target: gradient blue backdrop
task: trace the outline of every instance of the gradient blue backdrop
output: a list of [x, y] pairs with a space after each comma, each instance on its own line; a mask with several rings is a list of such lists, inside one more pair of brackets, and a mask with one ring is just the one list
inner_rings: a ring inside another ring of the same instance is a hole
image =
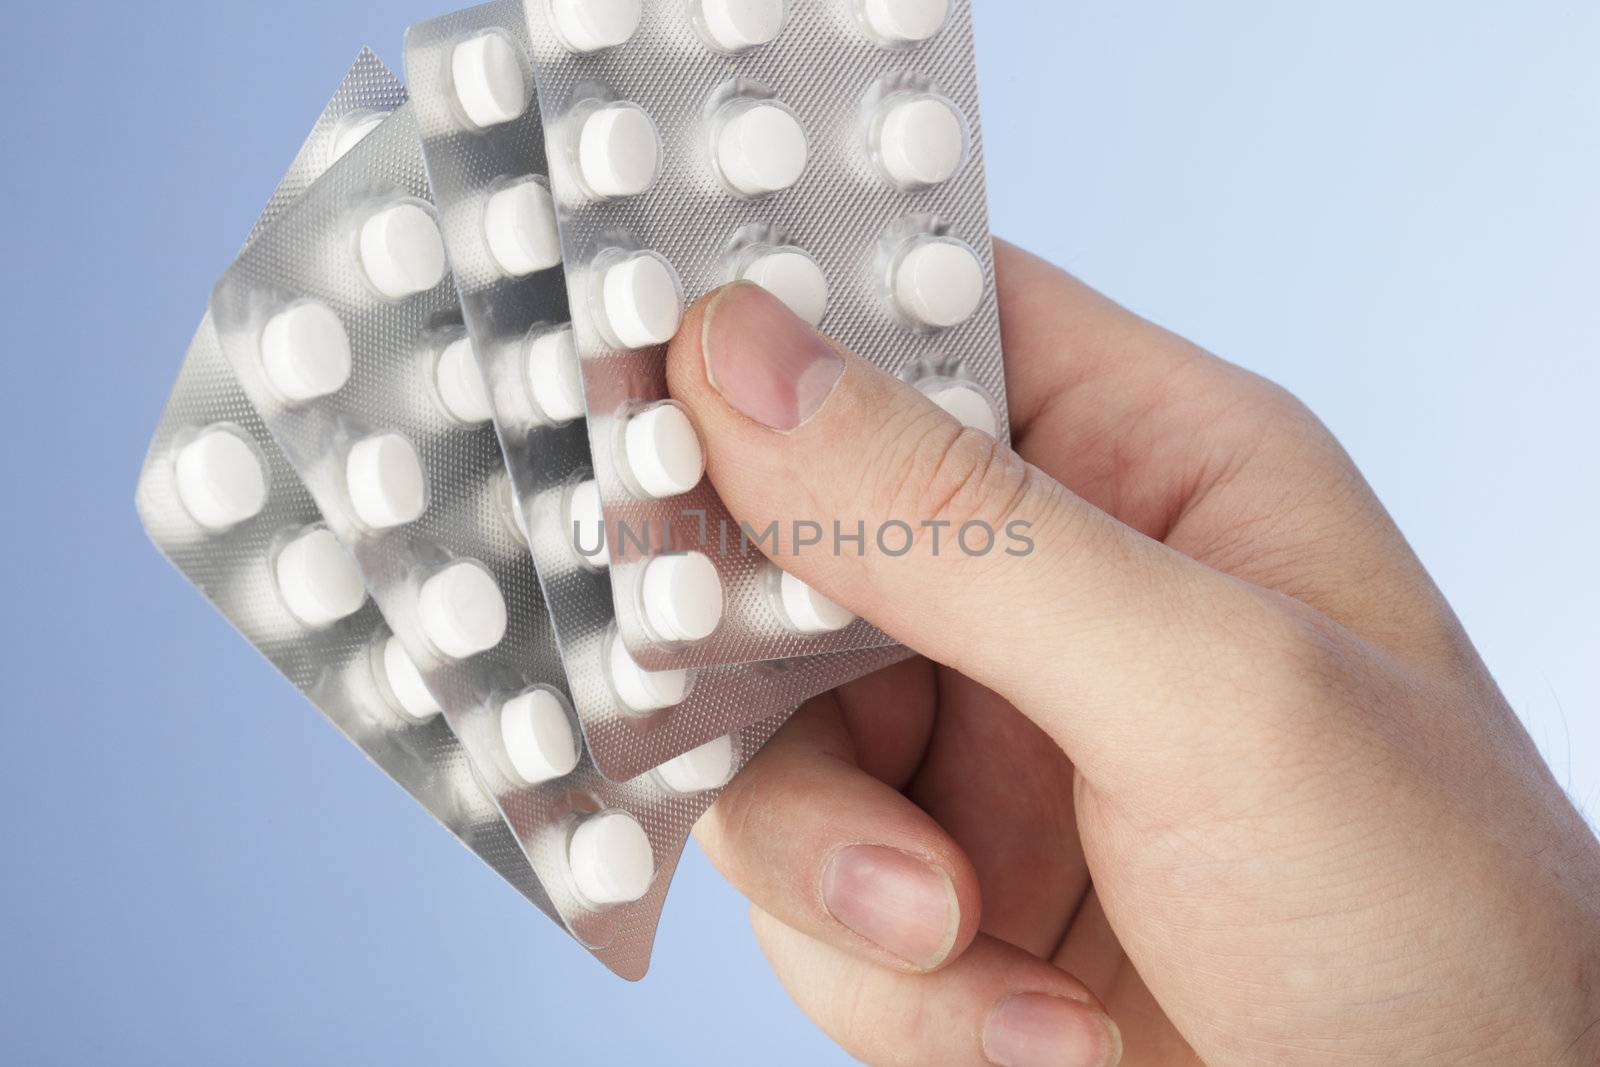
[[[131, 503], [137, 464], [207, 293], [356, 48], [367, 42], [396, 65], [406, 24], [444, 11], [438, 0], [37, 4], [12, 6], [3, 89], [4, 318], [5, 656], [14, 683], [0, 752], [0, 1060], [15, 1063], [621, 1063], [819, 1063], [841, 1059], [787, 1002], [748, 935], [741, 903], [693, 853], [672, 896], [652, 978], [638, 987], [618, 983], [503, 886], [346, 744], [167, 567], [141, 535]], [[995, 231], [1050, 255], [1132, 307], [1299, 391], [1343, 437], [1457, 607], [1560, 777], [1586, 806], [1600, 798], [1600, 627], [1595, 620], [1600, 509], [1594, 393], [1600, 388], [1600, 7], [1589, 3], [1354, 0], [1340, 4], [978, 1]]]

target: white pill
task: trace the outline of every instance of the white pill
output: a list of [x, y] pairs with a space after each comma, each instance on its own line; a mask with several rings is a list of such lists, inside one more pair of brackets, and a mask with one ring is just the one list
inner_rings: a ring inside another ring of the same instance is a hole
[[646, 832], [631, 815], [621, 811], [608, 811], [587, 817], [574, 831], [568, 847], [569, 866], [578, 892], [589, 904], [607, 906], [637, 901], [647, 893], [654, 876], [653, 852]]
[[782, 27], [785, 10], [784, 0], [702, 0], [701, 11], [707, 33], [717, 45], [729, 51], [739, 51], [769, 43], [776, 38]]
[[782, 613], [791, 626], [799, 633], [810, 635], [834, 633], [847, 627], [857, 619], [855, 615], [819, 593], [801, 580], [787, 573], [782, 573], [779, 582], [779, 603]]
[[359, 239], [359, 252], [364, 271], [375, 288], [387, 298], [400, 299], [431, 290], [443, 280], [447, 267], [444, 245], [438, 226], [430, 212], [414, 203], [402, 203], [389, 206], [373, 214], [362, 226]]
[[324, 528], [316, 528], [299, 536], [280, 551], [275, 564], [275, 576], [281, 597], [292, 614], [308, 626], [315, 628], [328, 626], [357, 612], [366, 601], [366, 588], [354, 557], [332, 532]]
[[624, 431], [624, 446], [628, 468], [638, 486], [651, 498], [662, 499], [687, 493], [700, 483], [705, 473], [705, 457], [697, 431], [682, 407], [669, 403], [648, 408], [627, 420]]
[[526, 785], [535, 785], [565, 777], [578, 766], [580, 751], [565, 707], [561, 699], [549, 690], [535, 689], [508, 700], [501, 709], [500, 721], [502, 742], [514, 773]]
[[191, 517], [202, 526], [212, 530], [224, 530], [255, 517], [265, 505], [269, 493], [266, 473], [255, 451], [235, 433], [219, 428], [205, 431], [179, 451], [175, 461], [175, 483], [180, 502]]
[[387, 117], [386, 113], [361, 111], [347, 116], [334, 130], [332, 147], [333, 161], [337, 162], [350, 152], [353, 148], [379, 127]]
[[919, 97], [897, 102], [889, 109], [877, 131], [877, 149], [882, 165], [896, 183], [905, 187], [924, 187], [939, 184], [951, 178], [960, 167], [965, 150], [965, 134], [961, 118], [952, 105], [936, 97]]
[[741, 278], [752, 282], [771, 292], [797, 316], [814, 327], [820, 324], [826, 312], [829, 296], [827, 280], [818, 264], [807, 254], [793, 250], [776, 250], [760, 255], [743, 268]]
[[492, 416], [492, 406], [486, 383], [470, 339], [462, 336], [445, 347], [439, 355], [435, 369], [435, 383], [440, 402], [449, 415], [463, 424], [476, 425], [488, 421]]
[[419, 456], [409, 440], [397, 434], [382, 434], [360, 440], [351, 448], [346, 461], [347, 489], [356, 517], [369, 528], [379, 530], [404, 525], [421, 517], [427, 506], [427, 481]]
[[471, 561], [459, 561], [449, 565], [426, 580], [419, 593], [418, 608], [420, 623], [430, 642], [444, 655], [453, 659], [465, 659], [493, 648], [504, 638], [508, 624], [508, 608], [498, 584], [482, 565]]
[[269, 318], [261, 336], [261, 357], [264, 372], [273, 391], [290, 402], [303, 402], [329, 395], [341, 389], [349, 379], [352, 363], [351, 343], [342, 322], [333, 310], [320, 302], [308, 301], [293, 305]]
[[550, 9], [557, 33], [568, 46], [577, 51], [590, 52], [617, 46], [631, 38], [640, 23], [642, 12], [642, 0], [551, 0]]
[[484, 218], [485, 239], [491, 255], [497, 264], [508, 276], [521, 277], [557, 266], [561, 261], [561, 249], [554, 201], [550, 190], [541, 182], [532, 178], [526, 178], [493, 194], [488, 201]]
[[383, 658], [384, 670], [389, 687], [401, 710], [409, 717], [417, 721], [425, 721], [439, 714], [442, 708], [426, 684], [419, 669], [409, 655], [398, 637], [392, 635], [384, 645]]
[[655, 769], [655, 774], [665, 786], [675, 792], [686, 795], [693, 795], [724, 787], [732, 778], [735, 770], [736, 752], [733, 737], [724, 736], [683, 754]]
[[785, 109], [774, 104], [765, 103], [743, 108], [721, 125], [717, 138], [717, 161], [724, 178], [738, 191], [751, 197], [788, 189], [799, 180], [807, 161], [807, 145], [805, 135], [797, 119]]
[[982, 264], [970, 248], [958, 241], [926, 239], [917, 242], [900, 260], [896, 268], [893, 282], [894, 296], [901, 310], [915, 322], [932, 328], [949, 328], [966, 321], [976, 312], [984, 297], [985, 282]]
[[941, 29], [948, 15], [949, 0], [862, 0], [865, 19], [872, 32], [887, 42], [902, 44], [921, 42], [931, 37]]
[[636, 714], [647, 714], [682, 704], [687, 695], [690, 685], [690, 675], [683, 670], [650, 671], [639, 665], [632, 657], [620, 637], [613, 636], [610, 642], [607, 667], [613, 689], [626, 708]]
[[599, 108], [584, 121], [579, 138], [578, 164], [584, 181], [591, 191], [601, 197], [627, 197], [643, 192], [654, 182], [659, 167], [660, 143], [654, 123], [642, 109], [632, 104], [618, 103]]
[[923, 390], [930, 399], [964, 426], [994, 436], [999, 433], [999, 418], [991, 401], [982, 391], [970, 385], [956, 382], [942, 382]]
[[657, 557], [645, 565], [642, 586], [643, 608], [647, 622], [656, 635], [669, 642], [698, 642], [710, 637], [721, 623], [724, 610], [724, 592], [722, 583], [714, 563], [703, 553], [690, 552], [682, 554]]
[[553, 424], [566, 423], [585, 415], [585, 404], [581, 368], [573, 333], [570, 327], [538, 334], [528, 345], [526, 360], [526, 380], [529, 393], [542, 414]]
[[601, 495], [597, 481], [591, 479], [575, 486], [567, 499], [565, 522], [565, 529], [577, 556], [592, 569], [599, 570], [610, 565], [610, 556]]
[[677, 278], [667, 261], [657, 253], [645, 252], [631, 257], [607, 269], [603, 278], [602, 297], [606, 321], [612, 334], [622, 347], [636, 349], [667, 343], [676, 332], [682, 315], [682, 299]]
[[451, 55], [451, 71], [457, 102], [468, 120], [477, 128], [486, 128], [515, 120], [523, 114], [529, 102], [523, 67], [516, 48], [509, 39], [497, 33], [487, 33], [466, 40], [456, 46]]

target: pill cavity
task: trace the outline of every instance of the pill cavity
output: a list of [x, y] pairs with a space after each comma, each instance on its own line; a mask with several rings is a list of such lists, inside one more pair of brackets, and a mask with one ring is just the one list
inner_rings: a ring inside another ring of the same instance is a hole
[[303, 402], [329, 395], [344, 387], [351, 373], [352, 356], [350, 339], [338, 315], [324, 303], [307, 300], [280, 311], [270, 318], [263, 329], [260, 344], [262, 367], [270, 386], [281, 397], [291, 402]]
[[508, 760], [515, 775], [526, 785], [535, 785], [565, 777], [578, 766], [580, 751], [565, 704], [554, 692], [544, 689], [535, 689], [508, 700], [502, 707], [500, 719], [501, 736]]
[[423, 679], [422, 674], [398, 637], [392, 635], [384, 645], [382, 657], [386, 681], [400, 711], [413, 720], [420, 722], [426, 721], [441, 713], [442, 709]]
[[222, 531], [255, 517], [264, 508], [268, 494], [267, 475], [255, 451], [237, 434], [227, 429], [213, 428], [203, 432], [179, 451], [175, 461], [175, 483], [180, 502], [192, 519], [209, 530]]
[[291, 613], [304, 624], [313, 628], [326, 627], [359, 611], [367, 599], [366, 588], [354, 557], [330, 530], [318, 527], [302, 534], [281, 549], [276, 559], [274, 571], [281, 598]]
[[785, 11], [784, 0], [702, 0], [701, 13], [706, 32], [714, 44], [730, 52], [740, 51], [769, 43], [777, 37], [782, 27]]
[[520, 277], [557, 266], [562, 260], [554, 200], [550, 191], [543, 182], [529, 176], [494, 193], [487, 203], [484, 219], [485, 240], [493, 260], [506, 275]]
[[605, 269], [602, 284], [603, 315], [610, 332], [621, 347], [636, 349], [667, 343], [676, 332], [683, 312], [681, 289], [676, 273], [663, 257], [653, 252], [644, 252], [632, 256]]
[[855, 621], [856, 616], [821, 594], [801, 580], [785, 572], [780, 572], [777, 586], [779, 611], [788, 624], [796, 632], [808, 635], [828, 634], [842, 630]]
[[338, 124], [333, 133], [332, 150], [332, 161], [336, 162], [341, 159], [382, 124], [387, 115], [383, 112], [361, 111], [347, 116]]
[[550, 10], [555, 30], [565, 44], [574, 51], [591, 52], [617, 46], [629, 40], [637, 29], [642, 16], [642, 0], [551, 0]]
[[690, 686], [690, 674], [681, 670], [653, 671], [645, 669], [635, 661], [620, 638], [614, 635], [610, 641], [607, 659], [608, 672], [614, 692], [627, 710], [637, 714], [648, 714], [681, 704], [687, 696]]
[[931, 38], [943, 27], [948, 14], [950, 0], [861, 0], [861, 12], [870, 31], [881, 40], [890, 44], [914, 44]]
[[999, 434], [999, 416], [992, 401], [981, 389], [966, 383], [943, 380], [923, 386], [923, 391], [932, 401], [964, 426], [994, 436]]
[[460, 561], [449, 565], [426, 580], [419, 593], [418, 609], [421, 626], [432, 645], [450, 659], [465, 659], [493, 648], [504, 638], [508, 624], [508, 608], [498, 584], [483, 565], [470, 561]]
[[573, 488], [566, 501], [565, 530], [576, 556], [591, 569], [600, 570], [609, 566], [611, 560], [608, 543], [601, 495], [597, 481], [591, 479], [578, 484]]
[[828, 282], [820, 267], [810, 256], [798, 250], [782, 249], [762, 253], [746, 264], [740, 274], [741, 279], [750, 281], [769, 291], [788, 307], [794, 314], [814, 327], [820, 324], [826, 312], [829, 296]]
[[946, 182], [959, 168], [966, 152], [966, 134], [961, 116], [949, 102], [934, 96], [919, 96], [897, 101], [890, 105], [876, 131], [876, 147], [879, 160], [892, 181], [904, 188], [922, 188]]
[[640, 107], [628, 103], [616, 103], [599, 108], [585, 119], [580, 130], [578, 150], [579, 169], [586, 186], [598, 196], [611, 198], [632, 196], [643, 192], [655, 181], [660, 161], [659, 136], [652, 120]]
[[733, 778], [736, 764], [736, 749], [732, 736], [723, 736], [679, 756], [655, 769], [655, 775], [669, 790], [684, 795], [693, 795], [724, 787]]
[[646, 895], [654, 876], [653, 852], [646, 832], [631, 815], [621, 811], [608, 811], [587, 817], [574, 831], [568, 846], [569, 865], [576, 889], [587, 902], [601, 907], [633, 902]]
[[985, 290], [983, 267], [975, 252], [962, 242], [950, 239], [924, 238], [914, 242], [897, 263], [893, 279], [894, 298], [901, 311], [916, 324], [931, 328], [949, 328], [967, 321], [981, 305]]
[[724, 177], [735, 190], [747, 196], [758, 196], [787, 189], [799, 180], [807, 161], [807, 145], [804, 132], [795, 116], [784, 108], [772, 103], [760, 103], [738, 109], [722, 122], [716, 139], [717, 163]]
[[359, 238], [359, 252], [362, 266], [370, 282], [384, 296], [397, 300], [434, 289], [444, 278], [447, 267], [443, 240], [432, 214], [417, 203], [401, 203], [386, 207], [376, 212], [362, 225]]
[[435, 366], [435, 384], [440, 404], [453, 419], [465, 425], [477, 425], [488, 421], [492, 416], [492, 406], [486, 383], [470, 338], [463, 336], [450, 343], [441, 350]]
[[525, 365], [526, 384], [528, 392], [540, 414], [552, 424], [562, 424], [584, 416], [585, 406], [581, 369], [573, 332], [569, 327], [537, 334], [528, 343]]
[[351, 448], [346, 461], [347, 490], [356, 518], [370, 529], [381, 530], [403, 525], [421, 517], [427, 506], [427, 482], [420, 458], [411, 443], [402, 435], [387, 433], [362, 439]]
[[490, 33], [471, 38], [456, 45], [451, 56], [451, 73], [458, 106], [471, 124], [479, 128], [486, 128], [513, 121], [523, 114], [529, 101], [523, 66], [515, 45], [502, 34]]
[[724, 611], [724, 589], [715, 565], [706, 555], [695, 551], [682, 554], [657, 557], [645, 565], [642, 582], [642, 600], [646, 622], [656, 635], [668, 642], [700, 642], [711, 636], [721, 623]]
[[638, 487], [650, 498], [662, 499], [687, 493], [700, 483], [705, 473], [705, 456], [698, 434], [685, 411], [676, 404], [666, 403], [643, 410], [627, 420], [624, 430], [624, 450], [629, 471]]

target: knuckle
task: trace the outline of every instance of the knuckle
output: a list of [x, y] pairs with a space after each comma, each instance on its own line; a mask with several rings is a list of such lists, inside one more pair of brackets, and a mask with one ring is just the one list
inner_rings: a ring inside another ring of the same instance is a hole
[[870, 495], [874, 512], [880, 517], [907, 522], [920, 538], [929, 525], [939, 525], [953, 530], [979, 522], [999, 529], [1014, 512], [1027, 487], [1029, 467], [1012, 449], [988, 434], [951, 425], [946, 419], [921, 416], [884, 434], [884, 456], [873, 466], [877, 472]]

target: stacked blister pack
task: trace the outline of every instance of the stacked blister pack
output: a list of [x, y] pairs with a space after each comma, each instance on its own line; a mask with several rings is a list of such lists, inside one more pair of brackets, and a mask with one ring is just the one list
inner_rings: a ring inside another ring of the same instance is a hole
[[359, 57], [232, 266], [217, 285], [144, 465], [137, 503], [160, 550], [339, 728], [477, 854], [621, 976], [643, 976], [672, 871], [695, 819], [804, 700], [907, 655], [881, 634], [785, 573], [715, 497], [693, 420], [666, 393], [664, 353], [688, 302], [727, 282], [764, 285], [800, 316], [920, 389], [971, 427], [1004, 433], [1004, 387], [978, 138], [970, 14], [963, 0], [501, 0], [413, 27], [406, 41], [407, 90], [368, 52]]

